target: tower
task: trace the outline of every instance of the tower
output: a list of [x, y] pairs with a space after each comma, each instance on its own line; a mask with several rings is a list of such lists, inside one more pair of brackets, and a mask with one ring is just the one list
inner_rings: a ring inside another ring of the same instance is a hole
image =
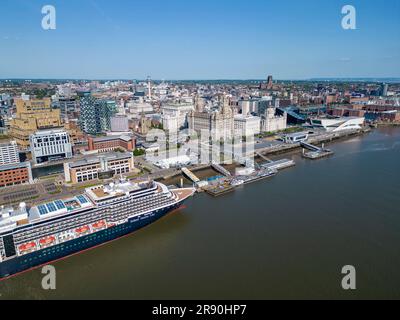
[[202, 98], [198, 95], [196, 95], [194, 100], [195, 104], [195, 110], [198, 112], [203, 112], [204, 110], [204, 99]]
[[148, 96], [150, 100], [152, 99], [151, 84], [151, 78], [149, 75], [147, 79], [148, 83]]
[[267, 81], [267, 88], [268, 90], [272, 89], [273, 85], [273, 79], [272, 75], [269, 75]]

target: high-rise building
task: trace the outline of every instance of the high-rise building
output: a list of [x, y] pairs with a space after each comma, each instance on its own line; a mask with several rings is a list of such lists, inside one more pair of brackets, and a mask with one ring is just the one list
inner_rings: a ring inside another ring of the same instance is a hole
[[78, 95], [80, 98], [80, 125], [83, 132], [90, 134], [96, 134], [103, 133], [111, 129], [111, 118], [116, 112], [116, 108], [115, 101], [99, 100], [95, 98], [88, 92], [79, 92]]
[[51, 108], [51, 101], [49, 98], [41, 99], [29, 99], [25, 98], [16, 100], [16, 117], [11, 121], [10, 128], [10, 135], [17, 143], [21, 149], [28, 149], [29, 145], [29, 136], [39, 130], [43, 130], [61, 127], [60, 110]]
[[61, 118], [65, 120], [70, 119], [72, 119], [76, 117], [78, 110], [78, 104], [76, 98], [72, 98], [60, 97], [56, 102], [55, 100], [55, 104], [58, 109], [60, 109]]
[[0, 165], [3, 165], [16, 163], [20, 163], [19, 152], [17, 143], [14, 141], [7, 143], [0, 143]]
[[69, 135], [66, 131], [62, 130], [50, 130], [46, 131], [39, 131], [34, 134], [30, 135], [30, 142], [33, 162], [37, 163], [41, 163], [49, 161], [63, 159], [68, 158], [72, 158], [72, 145], [71, 140]]
[[380, 93], [381, 96], [385, 97], [387, 96], [389, 87], [388, 84], [383, 83], [381, 86]]

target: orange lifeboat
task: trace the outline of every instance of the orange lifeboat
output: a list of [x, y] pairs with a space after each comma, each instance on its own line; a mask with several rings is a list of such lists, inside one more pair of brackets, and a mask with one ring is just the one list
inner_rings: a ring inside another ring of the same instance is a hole
[[36, 248], [36, 244], [35, 242], [31, 242], [29, 243], [23, 244], [18, 247], [20, 252], [24, 252], [28, 251], [33, 250]]
[[106, 227], [106, 225], [105, 221], [102, 220], [102, 221], [97, 222], [93, 224], [92, 225], [93, 228], [96, 229], [101, 229]]
[[53, 244], [56, 240], [54, 236], [49, 236], [49, 237], [41, 239], [39, 242], [40, 246], [45, 246]]
[[89, 226], [85, 226], [75, 229], [75, 232], [79, 234], [87, 233], [89, 230], [90, 232], [90, 230]]

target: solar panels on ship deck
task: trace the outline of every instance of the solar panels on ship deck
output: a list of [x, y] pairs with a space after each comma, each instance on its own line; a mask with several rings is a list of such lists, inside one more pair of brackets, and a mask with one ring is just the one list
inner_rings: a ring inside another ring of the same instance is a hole
[[57, 201], [54, 201], [55, 206], [56, 204], [57, 209], [61, 210], [62, 209], [66, 208], [66, 207], [63, 201], [59, 200], [55, 200]]
[[38, 208], [40, 214], [43, 215], [48, 213], [48, 211], [46, 207], [47, 206], [41, 205], [39, 205]]
[[79, 195], [75, 198], [77, 198], [81, 204], [89, 203], [88, 202], [88, 201], [83, 195]]
[[46, 204], [46, 206], [49, 212], [53, 212], [58, 210], [57, 209], [54, 203], [50, 203]]

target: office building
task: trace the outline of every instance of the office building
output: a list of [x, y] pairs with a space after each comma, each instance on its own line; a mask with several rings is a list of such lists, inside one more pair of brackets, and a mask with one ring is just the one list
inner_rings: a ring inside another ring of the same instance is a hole
[[234, 116], [234, 123], [235, 133], [238, 135], [247, 137], [256, 135], [260, 133], [261, 119], [262, 118], [254, 116], [248, 115], [244, 115], [240, 114]]
[[134, 137], [126, 135], [117, 136], [99, 137], [98, 138], [90, 137], [88, 139], [88, 150], [90, 151], [107, 152], [113, 151], [117, 149], [122, 149], [126, 151], [135, 151], [135, 141]]
[[29, 148], [29, 139], [30, 135], [35, 133], [36, 131], [57, 128], [62, 126], [60, 116], [60, 109], [52, 109], [51, 105], [51, 101], [49, 98], [41, 99], [31, 99], [25, 98], [16, 100], [16, 115], [10, 124], [10, 135], [17, 143], [21, 149], [25, 150]]
[[39, 131], [34, 134], [30, 135], [30, 142], [32, 157], [33, 161], [37, 164], [45, 162], [58, 160], [72, 158], [73, 155], [72, 150], [72, 145], [70, 137], [68, 133], [64, 130], [53, 130]]
[[95, 98], [88, 92], [79, 92], [78, 95], [80, 98], [80, 125], [83, 132], [90, 134], [96, 134], [103, 133], [111, 129], [111, 118], [116, 112], [116, 108], [115, 101], [99, 100]]
[[61, 119], [65, 120], [69, 119], [73, 119], [77, 117], [79, 111], [77, 99], [76, 98], [72, 98], [60, 97], [55, 103], [56, 107], [60, 110], [60, 113]]
[[0, 165], [0, 188], [12, 186], [16, 185], [29, 183], [33, 183], [32, 173], [31, 166], [29, 162], [23, 162], [21, 163], [15, 163]]
[[162, 121], [163, 129], [170, 132], [177, 133], [181, 129], [188, 127], [188, 113], [194, 110], [194, 105], [191, 103], [187, 103], [185, 104], [172, 104], [166, 105], [162, 107]]
[[65, 180], [74, 184], [99, 179], [108, 179], [116, 175], [126, 174], [134, 171], [134, 160], [132, 152], [123, 153], [118, 152], [114, 153], [109, 153], [99, 156], [100, 155], [85, 158], [74, 162], [64, 164], [64, 170]]
[[13, 142], [5, 143], [0, 143], [0, 166], [3, 165], [11, 164], [20, 163], [19, 152], [18, 146], [16, 142], [12, 141]]
[[266, 112], [262, 115], [261, 122], [261, 130], [264, 132], [274, 132], [283, 130], [287, 128], [287, 114], [285, 111], [283, 115], [278, 115], [275, 107], [269, 107], [264, 111]]
[[386, 83], [382, 84], [380, 90], [380, 94], [381, 96], [386, 97], [388, 95], [388, 91], [389, 87], [388, 84], [384, 84]]

